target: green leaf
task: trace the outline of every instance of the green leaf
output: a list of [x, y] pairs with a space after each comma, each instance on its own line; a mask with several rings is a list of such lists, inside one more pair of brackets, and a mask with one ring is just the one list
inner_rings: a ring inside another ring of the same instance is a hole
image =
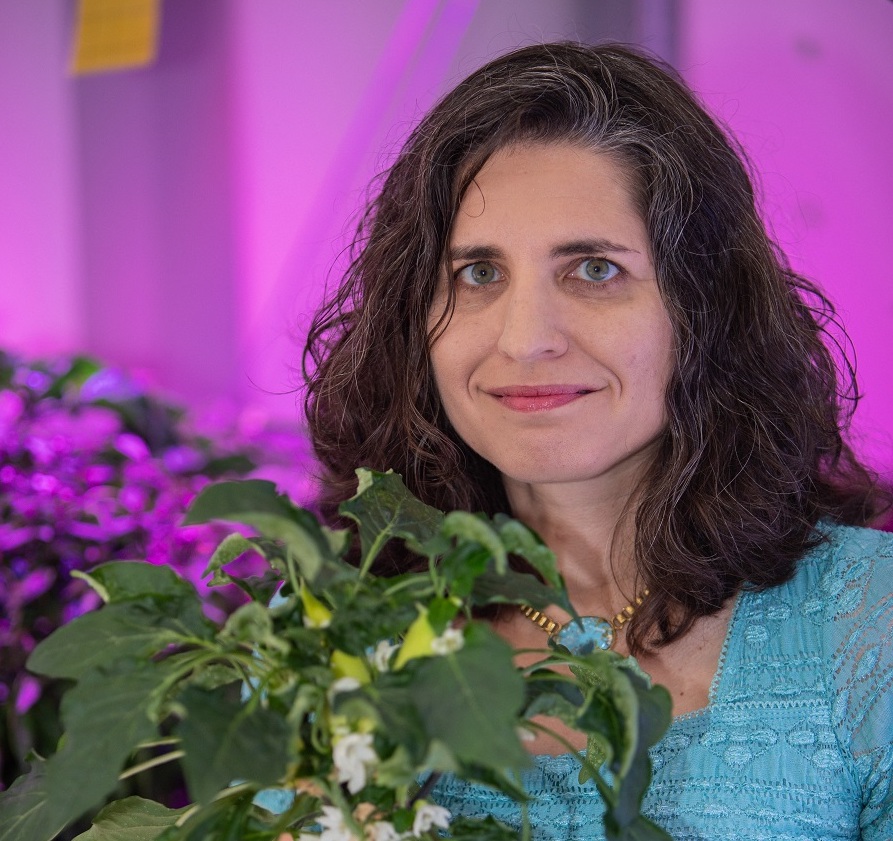
[[193, 501], [184, 520], [184, 525], [200, 524], [215, 520], [240, 522], [254, 527], [265, 537], [284, 541], [293, 552], [304, 577], [311, 581], [316, 577], [323, 562], [335, 558], [332, 548], [332, 540], [310, 512], [296, 506], [285, 495], [277, 493], [275, 483], [264, 480], [245, 480], [234, 482], [226, 482], [208, 486]]
[[[573, 616], [577, 614], [568, 599], [563, 580], [545, 559], [546, 555], [554, 565], [553, 553], [540, 543], [534, 534], [520, 523], [499, 515], [493, 520], [500, 523], [500, 537], [507, 535], [505, 551], [525, 557], [537, 555], [540, 549], [546, 554], [538, 559], [536, 566], [544, 575], [545, 583], [529, 572], [522, 572], [506, 567], [500, 572], [488, 545], [496, 533], [483, 521], [476, 517], [455, 519], [451, 513], [448, 518], [453, 524], [454, 533], [459, 531], [457, 544], [447, 552], [438, 564], [438, 572], [446, 582], [450, 593], [463, 599], [472, 594], [472, 603], [478, 606], [500, 603], [526, 604], [541, 609], [558, 604]], [[551, 580], [558, 581], [557, 587], [550, 584]], [[483, 533], [477, 526], [484, 525]]]
[[[571, 668], [583, 685], [590, 686], [589, 704], [582, 709], [577, 724], [580, 729], [601, 735], [611, 746], [613, 753], [610, 763], [612, 773], [610, 797], [604, 789], [606, 805], [604, 822], [608, 841], [649, 841], [667, 838], [660, 829], [640, 815], [642, 799], [651, 779], [651, 765], [648, 749], [661, 738], [671, 721], [671, 698], [664, 687], [652, 687], [649, 679], [632, 659], [620, 657], [612, 652], [595, 652], [583, 658], [573, 658], [577, 663]], [[589, 748], [604, 747], [602, 740], [597, 739]], [[581, 783], [589, 776], [585, 766], [580, 776]]]
[[255, 816], [261, 812], [251, 803], [256, 790], [250, 787], [238, 786], [227, 790], [218, 799], [194, 811], [190, 811], [189, 816], [182, 825], [164, 830], [155, 841], [245, 841], [252, 838], [271, 839], [268, 822], [258, 821]]
[[[616, 768], [619, 763], [616, 756], [623, 751], [624, 743], [625, 721], [607, 697], [597, 695], [588, 697], [586, 704], [578, 711], [578, 715], [570, 724], [588, 734], [586, 754], [588, 765], [581, 767], [579, 779], [581, 785], [593, 775], [593, 769], [599, 768], [606, 763], [612, 768]], [[614, 777], [618, 790], [624, 776], [618, 774]], [[633, 765], [635, 754], [629, 757], [629, 766]]]
[[242, 518], [246, 515], [250, 516], [262, 514], [290, 521], [294, 507], [286, 496], [278, 493], [273, 482], [265, 480], [243, 480], [212, 484], [202, 490], [192, 502], [183, 521], [183, 525], [203, 524], [215, 520], [245, 522]]
[[508, 569], [508, 561], [506, 551], [499, 534], [482, 515], [477, 515], [462, 511], [453, 511], [446, 515], [440, 532], [445, 536], [479, 543], [494, 559], [497, 573], [502, 574]]
[[252, 708], [232, 698], [232, 693], [223, 688], [211, 691], [190, 687], [179, 698], [188, 715], [177, 727], [185, 755], [182, 762], [190, 793], [197, 802], [208, 802], [221, 790], [238, 780], [248, 781], [261, 787], [274, 785], [284, 776], [289, 758], [290, 731], [283, 716], [261, 707]]
[[110, 603], [118, 603], [147, 597], [168, 597], [198, 601], [194, 586], [182, 578], [169, 566], [157, 565], [142, 561], [112, 561], [96, 567], [88, 573], [79, 573], [78, 577], [82, 578], [104, 595], [104, 599]]
[[[651, 780], [652, 769], [648, 750], [665, 732], [671, 720], [671, 700], [669, 694], [663, 686], [648, 688], [640, 685], [636, 687], [639, 698], [638, 720], [639, 738], [635, 754], [632, 759], [627, 773], [619, 782], [616, 802], [610, 810], [611, 816], [621, 828], [634, 825], [641, 820], [639, 814], [643, 797]], [[633, 682], [640, 679], [632, 678]]]
[[[472, 594], [478, 580], [492, 562], [492, 556], [477, 543], [467, 544], [462, 543], [454, 547], [447, 547], [447, 551], [438, 564], [438, 574], [443, 578], [450, 593], [458, 598], [466, 599]], [[476, 602], [482, 604], [487, 602]]]
[[128, 602], [108, 605], [96, 612], [85, 614], [58, 629], [35, 647], [26, 664], [29, 670], [52, 677], [78, 679], [95, 667], [106, 665], [122, 659], [140, 660], [160, 651], [169, 645], [197, 637], [211, 639], [213, 627], [204, 617], [198, 604], [176, 600], [158, 601], [147, 599], [141, 602]]
[[411, 548], [416, 549], [437, 534], [443, 521], [443, 514], [412, 496], [406, 488], [400, 476], [392, 472], [382, 473], [361, 468], [357, 470], [359, 483], [357, 495], [339, 505], [339, 513], [353, 520], [358, 524], [363, 558], [362, 569], [367, 571], [385, 543], [392, 538], [403, 538]]
[[429, 601], [427, 609], [429, 622], [437, 635], [442, 634], [450, 624], [455, 617], [458, 611], [458, 606], [452, 599], [437, 597]]
[[394, 639], [403, 633], [417, 615], [415, 600], [386, 599], [377, 593], [361, 590], [351, 600], [337, 604], [327, 634], [332, 645], [346, 653], [361, 656], [381, 640]]
[[530, 764], [530, 757], [520, 744], [516, 731], [517, 717], [525, 699], [523, 681], [512, 662], [513, 649], [486, 626], [475, 622], [466, 627], [464, 647], [453, 654], [425, 658], [417, 661], [409, 691], [429, 739], [442, 741], [461, 762], [501, 769], [520, 769]]
[[131, 796], [112, 803], [101, 810], [93, 820], [93, 824], [90, 829], [76, 837], [75, 841], [157, 841], [164, 829], [173, 825], [176, 821], [188, 808], [170, 809], [159, 803], [136, 796]]
[[192, 672], [189, 679], [190, 685], [209, 690], [232, 684], [244, 678], [244, 672], [234, 666], [211, 663], [201, 665]]
[[524, 714], [527, 719], [542, 715], [558, 718], [570, 725], [577, 719], [580, 707], [587, 698], [577, 685], [549, 668], [539, 668], [529, 674], [526, 684], [527, 693]]
[[558, 590], [540, 581], [532, 574], [519, 572], [509, 569], [502, 575], [491, 569], [481, 574], [474, 583], [473, 600], [476, 605], [500, 603], [525, 604], [541, 610], [555, 603], [572, 612], [567, 600], [567, 596], [565, 590]]
[[651, 684], [651, 679], [639, 666], [633, 658], [625, 658], [619, 662], [619, 668], [627, 673], [639, 696], [639, 710], [640, 740], [648, 748], [660, 740], [670, 725], [672, 718], [672, 700], [665, 687]]
[[61, 749], [46, 762], [46, 798], [42, 806], [55, 821], [67, 824], [101, 801], [116, 787], [119, 773], [126, 759], [139, 743], [155, 735], [157, 728], [150, 714], [157, 702], [156, 692], [168, 676], [164, 668], [151, 662], [140, 667], [108, 675], [98, 671], [89, 672], [63, 699], [62, 715], [66, 730]]
[[234, 533], [226, 536], [216, 549], [202, 574], [203, 578], [209, 575], [213, 576], [210, 582], [212, 586], [229, 583], [231, 578], [222, 572], [222, 567], [249, 551], [258, 551], [258, 547], [240, 533]]
[[283, 584], [281, 575], [269, 568], [262, 576], [251, 575], [247, 577], [231, 576], [221, 572], [217, 574], [224, 578], [229, 583], [243, 591], [249, 599], [264, 605], [269, 604]]
[[0, 793], [0, 841], [48, 841], [56, 836], [64, 827], [68, 820], [49, 804], [46, 783], [46, 764], [44, 760], [32, 757], [29, 771], [15, 780], [9, 789]]
[[494, 525], [497, 529], [506, 551], [511, 554], [524, 558], [553, 588], [564, 589], [564, 581], [557, 568], [555, 555], [541, 540], [536, 533], [520, 522], [503, 514], [497, 514], [493, 519]]
[[[283, 831], [289, 828], [294, 829], [314, 822], [314, 817], [319, 814], [320, 800], [316, 797], [306, 794], [296, 794], [294, 790], [280, 790], [276, 793], [282, 796], [282, 800], [286, 802], [290, 798], [292, 803], [279, 813], [269, 812], [261, 806], [256, 807], [265, 818], [269, 816], [270, 822], [275, 822], [274, 833]], [[279, 835], [273, 835], [277, 840]], [[299, 833], [293, 833], [295, 837]]]
[[[425, 756], [431, 741], [426, 732], [426, 728], [409, 687], [411, 668], [379, 676], [371, 693], [354, 693], [342, 707], [339, 703], [338, 711], [358, 718], [365, 715], [374, 716], [380, 723], [380, 730], [399, 745], [395, 750], [393, 762], [388, 764], [386, 774], [402, 775], [405, 771], [405, 762], [417, 767]], [[435, 770], [454, 770], [455, 760], [450, 760], [443, 769], [437, 766]], [[400, 785], [408, 781], [401, 776]]]
[[585, 707], [581, 712], [581, 725], [605, 723], [601, 711], [606, 708], [603, 702], [607, 702], [609, 708], [615, 710], [617, 718], [613, 745], [614, 753], [611, 770], [619, 779], [625, 776], [639, 750], [639, 695], [627, 672], [617, 667], [620, 656], [613, 652], [596, 651], [588, 655], [576, 658], [576, 664], [571, 666], [572, 671], [584, 686], [591, 688], [590, 695], [595, 712], [591, 715]]
[[239, 643], [246, 643], [259, 647], [263, 647], [283, 654], [288, 653], [291, 647], [287, 641], [273, 632], [273, 621], [269, 610], [260, 603], [252, 601], [237, 608], [228, 618], [219, 636], [223, 640], [232, 640]]

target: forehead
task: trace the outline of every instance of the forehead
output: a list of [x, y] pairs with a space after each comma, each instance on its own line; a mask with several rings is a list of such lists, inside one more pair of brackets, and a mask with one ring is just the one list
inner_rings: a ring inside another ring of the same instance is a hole
[[470, 237], [516, 235], [522, 237], [577, 234], [631, 240], [639, 246], [648, 246], [647, 230], [636, 200], [635, 180], [628, 169], [614, 155], [568, 143], [531, 144], [526, 143], [502, 148], [489, 157], [464, 192], [451, 233], [451, 245]]

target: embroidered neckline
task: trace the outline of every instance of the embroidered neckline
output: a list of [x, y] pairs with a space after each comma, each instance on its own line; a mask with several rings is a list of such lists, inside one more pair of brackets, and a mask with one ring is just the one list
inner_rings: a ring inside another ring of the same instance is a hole
[[739, 622], [743, 609], [744, 598], [750, 593], [740, 589], [734, 597], [735, 601], [728, 624], [714, 675], [709, 686], [706, 706], [673, 717], [670, 727], [677, 721], [683, 721], [694, 718], [707, 713], [717, 704], [720, 688], [725, 672], [725, 668], [733, 633]]

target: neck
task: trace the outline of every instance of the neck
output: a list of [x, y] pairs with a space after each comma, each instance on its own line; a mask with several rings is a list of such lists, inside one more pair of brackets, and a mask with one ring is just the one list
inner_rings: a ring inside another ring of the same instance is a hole
[[634, 510], [629, 493], [594, 495], [590, 488], [582, 486], [519, 484], [506, 479], [506, 488], [513, 515], [535, 530], [556, 555], [560, 571], [564, 577], [572, 600], [579, 610], [600, 609], [610, 612], [616, 604], [618, 610], [635, 594], [636, 576], [633, 549], [634, 536], [633, 523]]

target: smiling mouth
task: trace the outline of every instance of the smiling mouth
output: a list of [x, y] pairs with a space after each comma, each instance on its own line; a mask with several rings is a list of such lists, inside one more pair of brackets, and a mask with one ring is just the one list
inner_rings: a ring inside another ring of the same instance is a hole
[[574, 385], [544, 385], [542, 386], [513, 386], [489, 390], [489, 394], [498, 400], [501, 405], [512, 410], [522, 412], [541, 412], [559, 408], [582, 398], [597, 390], [582, 386]]

